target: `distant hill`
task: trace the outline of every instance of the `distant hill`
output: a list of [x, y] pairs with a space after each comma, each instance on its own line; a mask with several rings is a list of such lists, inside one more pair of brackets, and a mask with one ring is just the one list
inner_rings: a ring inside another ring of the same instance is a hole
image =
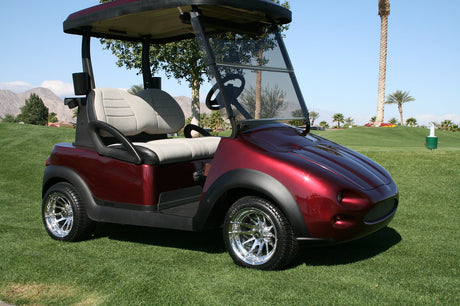
[[38, 87], [19, 94], [14, 93], [8, 90], [0, 90], [0, 116], [3, 117], [7, 114], [16, 115], [20, 113], [20, 107], [25, 106], [25, 100], [30, 98], [31, 93], [37, 94], [48, 108], [50, 112], [56, 113], [59, 121], [71, 122], [76, 120], [73, 118], [73, 111], [69, 109], [64, 104], [62, 99], [61, 99], [49, 89], [40, 87]]
[[[59, 121], [70, 122], [74, 122], [77, 120], [73, 116], [73, 110], [68, 109], [68, 107], [64, 105], [63, 100], [57, 96], [54, 92], [46, 88], [39, 87], [18, 94], [8, 90], [0, 90], [0, 117], [3, 117], [7, 114], [16, 115], [20, 113], [20, 107], [25, 106], [25, 100], [29, 98], [32, 93], [37, 94], [48, 108], [50, 112], [56, 113]], [[191, 117], [191, 98], [190, 98], [184, 96], [174, 97], [182, 109], [186, 118]], [[204, 103], [201, 103], [200, 109], [202, 113], [211, 113]]]

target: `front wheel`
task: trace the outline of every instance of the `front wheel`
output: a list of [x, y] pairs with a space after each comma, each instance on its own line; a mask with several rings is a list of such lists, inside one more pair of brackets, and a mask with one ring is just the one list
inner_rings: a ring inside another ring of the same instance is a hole
[[265, 270], [273, 270], [280, 269], [287, 266], [295, 256], [298, 249], [298, 245], [292, 229], [288, 221], [281, 211], [272, 203], [262, 198], [252, 196], [248, 196], [240, 199], [233, 204], [227, 213], [224, 224], [224, 238], [227, 250], [235, 263], [240, 266]]
[[90, 220], [87, 215], [84, 205], [79, 194], [71, 184], [62, 182], [56, 184], [49, 188], [44, 197], [42, 205], [42, 217], [45, 228], [49, 235], [54, 239], [64, 241], [79, 241], [89, 238], [94, 228], [95, 222]]

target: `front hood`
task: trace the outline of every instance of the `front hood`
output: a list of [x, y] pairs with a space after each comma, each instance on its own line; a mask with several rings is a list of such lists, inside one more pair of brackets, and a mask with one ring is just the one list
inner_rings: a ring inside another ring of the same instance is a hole
[[354, 185], [361, 190], [370, 190], [388, 184], [392, 181], [390, 174], [380, 165], [363, 155], [343, 146], [311, 133], [306, 136], [301, 135], [300, 131], [292, 127], [285, 125], [272, 125], [258, 128], [247, 133], [244, 137], [250, 142], [268, 151], [278, 152], [286, 154], [286, 159], [291, 159], [295, 158], [304, 160], [309, 165], [313, 164], [331, 172]]

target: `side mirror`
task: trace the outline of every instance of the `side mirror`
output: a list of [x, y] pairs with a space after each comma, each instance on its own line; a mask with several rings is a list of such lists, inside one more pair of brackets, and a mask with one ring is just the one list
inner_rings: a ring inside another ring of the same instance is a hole
[[74, 73], [72, 74], [74, 87], [74, 91], [75, 95], [86, 95], [91, 91], [90, 78], [89, 74], [86, 72], [82, 72], [80, 73]]

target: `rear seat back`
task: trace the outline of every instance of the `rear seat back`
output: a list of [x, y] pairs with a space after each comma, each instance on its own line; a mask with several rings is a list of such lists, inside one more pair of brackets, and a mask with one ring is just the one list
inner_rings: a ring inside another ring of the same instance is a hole
[[[108, 88], [95, 88], [88, 96], [89, 106], [88, 110], [90, 120], [98, 120], [113, 126], [125, 136], [133, 136], [143, 133], [158, 135], [178, 132], [184, 125], [185, 121], [184, 114], [178, 103], [167, 93], [158, 89], [149, 89], [141, 91], [136, 95], [130, 94], [124, 90]], [[164, 164], [212, 158], [216, 151], [221, 137], [201, 137], [199, 138], [178, 138], [153, 140], [133, 143], [144, 157], [144, 163]], [[110, 144], [109, 149], [123, 149], [123, 145], [119, 143]], [[98, 134], [102, 137], [114, 136], [101, 129]]]
[[[150, 89], [141, 91], [136, 96], [129, 93], [124, 90], [108, 88], [96, 88], [89, 94], [88, 99], [92, 104], [89, 109], [90, 120], [99, 120], [115, 127], [126, 136], [133, 136], [141, 133], [154, 134], [161, 134], [174, 133], [178, 131], [184, 126], [185, 120], [182, 110], [178, 104], [170, 95], [163, 91], [158, 89]], [[100, 136], [109, 136], [102, 132]]]

